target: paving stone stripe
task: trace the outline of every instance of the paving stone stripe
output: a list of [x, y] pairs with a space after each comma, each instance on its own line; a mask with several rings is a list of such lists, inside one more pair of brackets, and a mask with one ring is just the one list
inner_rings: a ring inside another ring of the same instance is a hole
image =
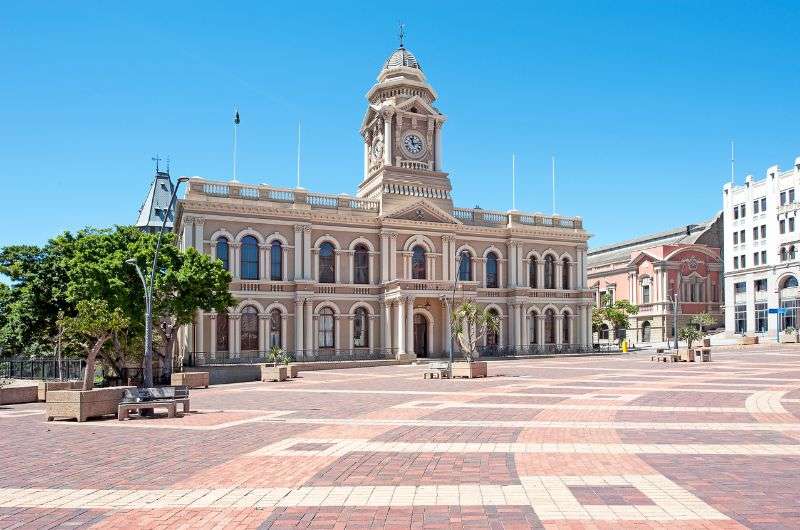
[[431, 453], [536, 453], [609, 454], [679, 454], [800, 456], [800, 444], [651, 444], [609, 443], [536, 443], [514, 442], [482, 443], [461, 442], [449, 443], [423, 442], [382, 442], [365, 439], [301, 438], [288, 438], [252, 452], [247, 456], [341, 456], [354, 452]]
[[600, 404], [538, 403], [482, 403], [454, 401], [427, 401], [423, 402], [413, 401], [397, 405], [393, 408], [420, 407], [422, 402], [432, 409], [460, 408], [489, 409], [501, 408], [506, 409], [532, 409], [555, 410], [608, 410], [631, 411], [660, 412], [701, 412], [716, 413], [747, 412], [751, 410], [744, 407], [686, 407], [643, 405], [616, 405]]
[[[0, 488], [0, 508], [85, 509], [100, 507], [117, 510], [145, 510], [175, 508], [220, 508], [333, 507], [492, 506], [531, 506], [541, 520], [673, 521], [688, 520], [721, 521], [729, 518], [673, 482], [660, 475], [612, 475], [608, 476], [523, 476], [517, 484], [468, 484], [412, 486], [303, 486], [296, 488], [250, 488], [124, 490]], [[647, 504], [623, 506], [595, 504], [583, 506], [569, 487], [618, 486], [635, 488], [650, 500]]]

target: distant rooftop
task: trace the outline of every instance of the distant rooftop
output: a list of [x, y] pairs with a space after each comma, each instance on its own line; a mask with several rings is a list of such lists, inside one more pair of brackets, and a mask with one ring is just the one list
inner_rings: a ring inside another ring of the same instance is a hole
[[168, 173], [161, 171], [157, 171], [152, 182], [147, 195], [139, 211], [139, 215], [136, 224], [140, 229], [150, 231], [160, 230], [165, 216], [167, 216], [167, 221], [165, 227], [166, 230], [172, 230], [174, 219], [174, 208], [168, 211], [174, 189], [174, 185]]

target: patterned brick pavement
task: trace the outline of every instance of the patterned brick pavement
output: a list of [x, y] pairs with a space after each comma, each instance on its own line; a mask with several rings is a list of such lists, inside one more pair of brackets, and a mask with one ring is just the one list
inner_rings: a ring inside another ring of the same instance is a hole
[[46, 423], [41, 405], [0, 406], [0, 528], [554, 528], [725, 528], [800, 528], [800, 352], [798, 348], [763, 345], [753, 349], [715, 350], [713, 364], [653, 364], [646, 355], [490, 362], [490, 379], [469, 381], [423, 380], [421, 367], [405, 366], [304, 373], [302, 378], [283, 383], [255, 383], [221, 386], [191, 392], [193, 413], [177, 419]]

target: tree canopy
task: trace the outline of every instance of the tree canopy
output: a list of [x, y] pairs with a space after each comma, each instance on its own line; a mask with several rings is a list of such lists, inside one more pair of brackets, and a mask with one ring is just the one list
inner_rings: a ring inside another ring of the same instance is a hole
[[601, 300], [601, 307], [594, 307], [592, 314], [592, 324], [595, 329], [599, 329], [604, 323], [613, 329], [627, 329], [629, 326], [629, 317], [638, 314], [638, 306], [632, 304], [627, 300], [621, 299], [611, 303], [611, 297], [606, 293]]

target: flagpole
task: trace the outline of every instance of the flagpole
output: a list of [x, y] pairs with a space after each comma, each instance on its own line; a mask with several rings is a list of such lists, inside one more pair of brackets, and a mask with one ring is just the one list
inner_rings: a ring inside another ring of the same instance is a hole
[[735, 144], [734, 140], [731, 140], [731, 183], [733, 187], [735, 184]]
[[297, 137], [297, 147], [296, 182], [296, 188], [301, 188], [301, 121], [299, 118], [298, 122]]
[[516, 154], [512, 153], [512, 210], [516, 211], [515, 199], [516, 195], [515, 176], [515, 155]]
[[238, 128], [240, 121], [238, 106], [235, 107], [234, 125], [233, 148], [233, 182], [237, 182], [237, 161], [238, 139]]
[[556, 197], [555, 199], [556, 191], [556, 161], [555, 156], [552, 156], [552, 212], [554, 216], [556, 213]]

